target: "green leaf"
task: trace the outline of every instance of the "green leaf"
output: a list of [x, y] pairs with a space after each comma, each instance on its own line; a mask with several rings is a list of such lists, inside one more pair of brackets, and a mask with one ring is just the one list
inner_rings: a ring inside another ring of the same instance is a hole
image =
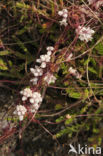
[[89, 58], [84, 62], [84, 66], [88, 64], [90, 62], [90, 58]]
[[83, 107], [80, 111], [80, 115], [81, 114], [85, 113], [88, 108], [89, 105], [87, 103], [87, 105]]
[[21, 8], [29, 9], [30, 7], [30, 6], [24, 3], [17, 2], [16, 5], [16, 7], [20, 8], [23, 9]]
[[65, 125], [69, 125], [71, 123], [73, 123], [71, 122], [75, 119], [73, 117], [69, 119], [68, 118], [65, 122]]
[[4, 51], [0, 51], [0, 56], [9, 55], [13, 53], [13, 52], [6, 50]]
[[62, 109], [63, 106], [60, 104], [56, 104], [55, 109], [56, 110]]
[[0, 70], [7, 70], [8, 68], [6, 63], [1, 59], [0, 60]]
[[96, 62], [94, 58], [90, 58], [90, 60], [94, 67], [96, 67]]
[[79, 92], [71, 92], [69, 95], [70, 97], [78, 99], [82, 96], [81, 95]]
[[101, 55], [103, 55], [103, 43], [100, 42], [98, 45], [96, 45], [95, 49], [99, 51], [97, 52]]
[[56, 119], [56, 123], [60, 122], [66, 117], [62, 116], [61, 117]]
[[69, 133], [69, 128], [66, 128], [62, 130], [56, 134], [57, 139], [58, 138], [65, 134]]
[[93, 72], [91, 73], [97, 74], [97, 71], [92, 67], [88, 67], [88, 71]]
[[98, 133], [99, 131], [99, 129], [95, 128], [93, 128], [93, 133]]
[[80, 99], [81, 97], [81, 93], [72, 88], [67, 88], [66, 91], [69, 95], [71, 97], [76, 99]]

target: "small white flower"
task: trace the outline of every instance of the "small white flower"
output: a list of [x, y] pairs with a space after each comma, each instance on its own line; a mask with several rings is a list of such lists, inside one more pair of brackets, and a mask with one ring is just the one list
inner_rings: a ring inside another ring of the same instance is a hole
[[48, 48], [47, 46], [47, 51], [53, 51], [54, 49], [54, 47], [50, 46]]
[[41, 58], [41, 62], [50, 62], [50, 58], [51, 59], [49, 55], [42, 55], [40, 56]]
[[33, 107], [34, 105], [35, 110], [38, 110], [39, 106], [38, 104], [34, 104]]
[[18, 115], [20, 121], [22, 121], [26, 112], [27, 112], [27, 109], [22, 105], [17, 105], [16, 107], [16, 111], [15, 109], [14, 114]]
[[36, 66], [35, 65], [35, 70], [34, 68], [30, 68], [30, 70], [35, 77], [42, 76], [43, 75], [43, 71], [40, 67]]
[[71, 66], [69, 69], [70, 74], [73, 74], [77, 79], [81, 79], [82, 75], [78, 73], [76, 69], [73, 69]]
[[22, 99], [22, 101], [26, 101], [27, 100], [27, 96], [23, 96]]
[[32, 96], [34, 99], [39, 99], [39, 102], [42, 102], [42, 98], [40, 93], [38, 92], [34, 92]]
[[71, 74], [75, 74], [77, 71], [77, 70], [72, 68], [71, 66], [69, 69], [69, 71]]
[[46, 62], [50, 62], [50, 58], [51, 59], [49, 55], [45, 55], [45, 60]]
[[35, 100], [35, 104], [36, 102], [37, 104], [40, 102], [39, 98], [36, 98]]
[[82, 41], [86, 41], [87, 42], [92, 40], [92, 35], [96, 32], [89, 27], [83, 27], [79, 26], [76, 30], [76, 33], [79, 34], [79, 39]]
[[41, 59], [37, 59], [36, 62], [41, 63]]
[[41, 57], [40, 55], [41, 61], [45, 61], [45, 55], [41, 55]]
[[60, 20], [60, 25], [62, 25], [67, 26], [68, 24], [66, 19], [64, 18], [61, 22]]
[[50, 56], [52, 53], [51, 51], [48, 51], [47, 54], [48, 55]]
[[63, 11], [58, 11], [58, 15], [61, 16], [63, 15]]
[[41, 68], [45, 68], [46, 67], [46, 63], [44, 62], [41, 63]]
[[31, 97], [32, 95], [32, 90], [29, 88], [25, 88], [23, 92], [23, 96], [24, 95], [28, 97]]
[[68, 10], [67, 9], [63, 9], [63, 13], [68, 13]]
[[50, 73], [46, 73], [48, 74], [44, 77], [44, 81], [48, 83], [46, 84], [55, 83], [56, 79], [57, 78]]
[[58, 15], [60, 16], [64, 16], [62, 15], [66, 14], [68, 15], [68, 10], [66, 9], [62, 9], [64, 10], [58, 11]]
[[24, 90], [20, 91], [20, 95], [21, 93], [23, 95], [22, 100], [23, 101], [28, 100], [26, 99], [32, 96], [32, 90], [29, 88], [25, 88]]
[[36, 77], [32, 79], [29, 81], [33, 83], [33, 85], [36, 85], [38, 80], [38, 78]]
[[63, 10], [58, 12], [59, 15], [63, 17], [64, 18], [60, 21], [60, 25], [68, 26], [66, 25], [68, 25], [67, 20], [68, 14], [68, 10], [67, 9], [63, 9]]
[[30, 110], [33, 114], [34, 113], [39, 109], [39, 105], [36, 103], [35, 103], [30, 106]]
[[21, 114], [19, 117], [20, 122], [21, 121], [23, 120], [23, 116]]
[[[36, 60], [36, 62], [41, 63], [41, 68], [37, 66], [36, 65], [34, 70], [34, 68], [30, 68], [30, 70], [35, 77], [42, 76], [43, 72], [42, 68], [45, 68], [46, 67], [46, 63], [49, 62], [50, 62], [51, 57], [50, 57], [52, 53], [52, 52], [54, 49], [54, 47], [50, 46], [49, 46], [45, 49], [47, 49], [47, 54], [43, 55], [41, 55], [39, 59]], [[36, 81], [35, 80], [34, 84], [38, 83]], [[33, 81], [33, 80], [32, 79], [32, 81]]]
[[18, 114], [18, 116], [22, 115], [22, 113], [20, 111], [16, 114]]
[[35, 69], [34, 68], [30, 68], [31, 73], [35, 73]]
[[30, 103], [34, 104], [33, 103], [35, 102], [34, 98], [30, 98]]
[[42, 102], [42, 98], [40, 93], [38, 92], [33, 92], [31, 99], [30, 97], [30, 102], [31, 104], [35, 104], [36, 103], [37, 104], [41, 102]]
[[78, 73], [77, 72], [76, 77], [77, 79], [81, 79], [82, 77], [82, 75]]
[[36, 69], [38, 73], [42, 73], [42, 69], [39, 67], [36, 68]]
[[35, 78], [36, 77], [40, 76], [39, 73], [35, 72], [37, 73], [34, 73]]
[[68, 17], [68, 14], [64, 13], [66, 14], [63, 14], [63, 17], [66, 18]]

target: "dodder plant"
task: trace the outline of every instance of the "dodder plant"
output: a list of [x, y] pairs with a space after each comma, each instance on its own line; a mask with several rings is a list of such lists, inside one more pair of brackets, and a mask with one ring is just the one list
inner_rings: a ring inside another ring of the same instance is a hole
[[[93, 120], [92, 117], [98, 114], [102, 116], [102, 93], [103, 95], [101, 84], [97, 82], [102, 80], [102, 62], [103, 48], [102, 23], [103, 19], [102, 8], [102, 1], [98, 0], [98, 2], [92, 1], [84, 2], [86, 1], [67, 2], [59, 1], [61, 2], [51, 1], [35, 1], [15, 2], [11, 1], [7, 4], [9, 8], [8, 12], [10, 21], [11, 22], [12, 17], [17, 20], [20, 25], [19, 30], [12, 30], [8, 35], [10, 36], [8, 45], [5, 36], [1, 36], [1, 45], [2, 51], [0, 52], [1, 58], [1, 71], [0, 75], [14, 78], [17, 80], [23, 79], [26, 84], [20, 92], [20, 97], [13, 109], [12, 114], [13, 118], [17, 117], [18, 120], [14, 122], [15, 126], [8, 130], [1, 138], [1, 143], [7, 136], [19, 131], [20, 136], [26, 127], [32, 122], [36, 122], [36, 114], [40, 117], [53, 117], [57, 125], [63, 123], [65, 125], [62, 130], [55, 131], [53, 138], [58, 138], [67, 133], [69, 138], [71, 138], [75, 135], [74, 140], [77, 141], [77, 137], [81, 131], [84, 133], [89, 131], [93, 136], [96, 132], [97, 136], [101, 135], [101, 126], [99, 131], [97, 127], [97, 122], [100, 123], [103, 119], [100, 117]], [[46, 100], [45, 96], [47, 88], [53, 88], [59, 90], [64, 94], [66, 98], [64, 103], [58, 103], [54, 102], [55, 109], [53, 105], [54, 113], [52, 114], [41, 114], [39, 110], [44, 98]], [[37, 35], [38, 39], [37, 42], [29, 43], [28, 36], [33, 41], [33, 37]], [[1, 14], [4, 10], [8, 11], [5, 2], [1, 6]], [[95, 137], [91, 137], [87, 139], [95, 144]], [[14, 47], [10, 46], [12, 40], [15, 40]], [[34, 58], [34, 49], [39, 51]], [[3, 56], [8, 58], [7, 62], [4, 61]], [[5, 31], [7, 34], [7, 30], [2, 29], [1, 34]], [[98, 144], [100, 144], [102, 140], [98, 139]], [[18, 125], [22, 125], [18, 131]], [[13, 58], [15, 58], [16, 62], [13, 62]], [[93, 125], [91, 125], [92, 119], [93, 121]], [[24, 122], [26, 126], [22, 126]], [[10, 74], [7, 73], [10, 69]], [[56, 85], [52, 86], [54, 82]], [[15, 67], [17, 68], [15, 73]], [[30, 72], [28, 75], [28, 69]], [[3, 79], [1, 82], [5, 82]], [[83, 130], [84, 126], [86, 130]]]

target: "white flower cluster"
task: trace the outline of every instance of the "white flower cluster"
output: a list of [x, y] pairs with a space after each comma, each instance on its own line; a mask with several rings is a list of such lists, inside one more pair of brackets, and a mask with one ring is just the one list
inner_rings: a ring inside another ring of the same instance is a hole
[[[24, 90], [20, 91], [21, 92], [19, 93], [23, 95], [22, 100], [22, 101], [26, 101], [29, 97], [30, 104], [31, 103], [30, 107], [30, 111], [32, 112], [36, 112], [37, 111], [39, 107], [39, 103], [43, 102], [42, 101], [42, 97], [40, 93], [38, 92], [31, 92], [33, 91], [29, 88], [25, 88]], [[19, 116], [19, 120], [22, 121], [23, 119], [23, 117], [27, 111], [27, 109], [22, 105], [17, 105], [16, 110], [15, 109], [14, 114], [18, 115]]]
[[[36, 85], [38, 81], [38, 77], [43, 75], [43, 68], [45, 68], [48, 62], [50, 62], [52, 52], [54, 49], [54, 47], [50, 46], [48, 47], [47, 48], [47, 54], [43, 55], [41, 55], [39, 59], [38, 59], [35, 61], [41, 64], [40, 66], [35, 66], [35, 68], [30, 68], [31, 73], [34, 75], [34, 79], [33, 77], [30, 81], [31, 82], [35, 85]], [[22, 94], [22, 101], [25, 101], [29, 99], [30, 105], [31, 103], [30, 108], [29, 106], [31, 112], [36, 112], [38, 110], [39, 106], [39, 105], [42, 101], [42, 97], [40, 93], [38, 92], [33, 92], [30, 88], [26, 88], [24, 89], [21, 91], [20, 92], [21, 96]], [[16, 110], [17, 111], [13, 111], [15, 112], [13, 113], [18, 115], [20, 120], [22, 121], [23, 120], [23, 116], [24, 116], [27, 110], [24, 106], [20, 105], [17, 105]], [[49, 85], [51, 82], [55, 82], [56, 78], [51, 74], [46, 74], [45, 79], [44, 77], [44, 81], [46, 81]]]
[[22, 101], [26, 101], [29, 97], [30, 100], [29, 100], [31, 104], [36, 103], [42, 102], [42, 98], [40, 93], [38, 92], [31, 92], [33, 91], [29, 88], [25, 88], [24, 90], [20, 91], [20, 95], [21, 93], [23, 95], [22, 100]]
[[33, 83], [33, 85], [36, 85], [38, 81], [38, 79], [39, 78], [35, 77], [29, 81]]
[[31, 112], [36, 112], [37, 111], [39, 107], [39, 103], [43, 102], [42, 101], [42, 98], [40, 93], [38, 92], [33, 92], [31, 99], [30, 97], [30, 103], [33, 105], [30, 106], [31, 110], [30, 108]]
[[74, 75], [77, 79], [81, 79], [82, 75], [78, 73], [76, 69], [73, 69], [71, 66], [69, 69], [70, 74]]
[[41, 64], [39, 68], [39, 66], [35, 66], [35, 68], [30, 68], [31, 73], [35, 76], [34, 78], [29, 81], [33, 83], [33, 85], [36, 85], [38, 81], [38, 77], [43, 75], [43, 68], [46, 68], [48, 62], [50, 62], [52, 52], [54, 49], [54, 47], [50, 46], [48, 47], [47, 48], [47, 54], [43, 55], [41, 55], [39, 59], [36, 60], [36, 62]]
[[37, 103], [42, 102], [42, 98], [40, 93], [38, 92], [33, 92], [32, 97], [30, 99], [30, 103], [35, 104], [33, 103], [39, 104]]
[[79, 26], [76, 30], [76, 33], [79, 34], [79, 39], [82, 41], [86, 41], [87, 42], [92, 40], [92, 35], [96, 32], [89, 27], [83, 27]]
[[26, 101], [28, 98], [32, 96], [32, 90], [29, 88], [25, 88], [24, 90], [20, 91], [20, 95], [21, 93], [23, 95], [22, 100], [22, 101]]
[[29, 97], [29, 102], [33, 105], [31, 107], [35, 108], [35, 111], [38, 110], [39, 106], [39, 103], [42, 102], [42, 98], [40, 93], [38, 92], [31, 92], [33, 91], [29, 88], [25, 88], [24, 90], [20, 91], [20, 95], [21, 93], [23, 95], [22, 100], [22, 101], [26, 101]]
[[16, 111], [15, 109], [14, 114], [18, 115], [19, 116], [19, 120], [22, 121], [26, 112], [27, 112], [27, 109], [22, 105], [17, 105], [16, 107]]
[[48, 72], [44, 78], [44, 80], [48, 85], [52, 83], [55, 83], [56, 79], [56, 78], [57, 77], [53, 76], [54, 75]]
[[52, 52], [54, 49], [54, 47], [50, 46], [51, 47], [47, 47], [47, 54], [43, 55], [41, 55], [39, 59], [36, 60], [36, 62], [41, 63], [41, 68], [45, 68], [46, 67], [46, 63], [50, 62]]
[[31, 73], [32, 73], [35, 77], [42, 76], [43, 72], [42, 68], [38, 67], [40, 66], [35, 66], [35, 70], [34, 68], [30, 68]]
[[63, 17], [64, 18], [60, 21], [60, 25], [68, 26], [66, 25], [68, 25], [67, 20], [68, 14], [68, 10], [66, 9], [64, 9], [60, 11], [59, 10], [58, 15]]

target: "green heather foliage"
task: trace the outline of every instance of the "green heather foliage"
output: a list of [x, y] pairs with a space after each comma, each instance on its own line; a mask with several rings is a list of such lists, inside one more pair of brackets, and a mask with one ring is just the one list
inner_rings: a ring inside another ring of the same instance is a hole
[[[50, 110], [48, 111], [42, 111], [37, 113], [36, 118], [41, 121], [44, 120], [52, 121], [57, 124], [54, 130], [54, 125], [50, 130], [50, 132], [53, 133], [53, 137], [58, 139], [67, 136], [69, 140], [73, 139], [73, 143], [78, 142], [84, 138], [84, 142], [91, 145], [91, 143], [94, 147], [102, 144], [103, 134], [103, 67], [103, 18], [98, 19], [94, 17], [89, 17], [88, 16], [87, 23], [91, 22], [91, 27], [96, 31], [91, 42], [87, 43], [78, 40], [72, 44], [72, 42], [75, 37], [75, 28], [68, 27], [67, 32], [64, 32], [65, 28], [64, 26], [61, 27], [59, 23], [60, 19], [58, 16], [58, 11], [65, 7], [70, 10], [71, 0], [69, 4], [69, 2], [61, 0], [56, 1], [54, 0], [41, 0], [31, 1], [27, 0], [23, 1], [21, 0], [17, 1], [11, 0], [7, 1], [3, 0], [0, 4], [0, 24], [0, 47], [2, 47], [0, 51], [0, 76], [1, 80], [10, 80], [16, 81], [14, 88], [22, 84], [21, 89], [29, 85], [30, 73], [30, 67], [34, 67], [36, 59], [42, 54], [46, 54], [46, 46], [53, 46], [57, 47], [56, 55], [57, 57], [57, 61], [52, 63], [60, 66], [57, 68], [55, 74], [57, 78], [56, 84], [52, 84], [47, 90], [44, 100], [40, 109], [43, 110]], [[68, 71], [71, 66], [75, 69], [82, 75], [82, 79], [76, 79], [76, 77], [70, 74]], [[65, 49], [69, 53], [73, 52], [73, 58], [74, 58], [80, 55], [80, 57], [65, 63]], [[84, 4], [82, 0], [81, 1], [77, 1], [76, 5]], [[58, 124], [61, 128], [62, 124], [65, 127], [62, 129], [58, 128]], [[69, 114], [71, 117], [69, 120], [66, 116]], [[103, 12], [103, 8], [99, 11]], [[48, 126], [46, 123], [46, 127], [48, 130]], [[8, 84], [2, 83], [6, 86]], [[77, 13], [75, 19], [79, 13]], [[85, 50], [87, 52], [84, 54]], [[90, 21], [93, 18], [94, 20]], [[52, 67], [54, 71], [53, 65], [52, 66]], [[13, 88], [13, 85], [10, 87]], [[84, 1], [85, 3], [88, 1]], [[45, 121], [44, 124], [45, 127]]]

